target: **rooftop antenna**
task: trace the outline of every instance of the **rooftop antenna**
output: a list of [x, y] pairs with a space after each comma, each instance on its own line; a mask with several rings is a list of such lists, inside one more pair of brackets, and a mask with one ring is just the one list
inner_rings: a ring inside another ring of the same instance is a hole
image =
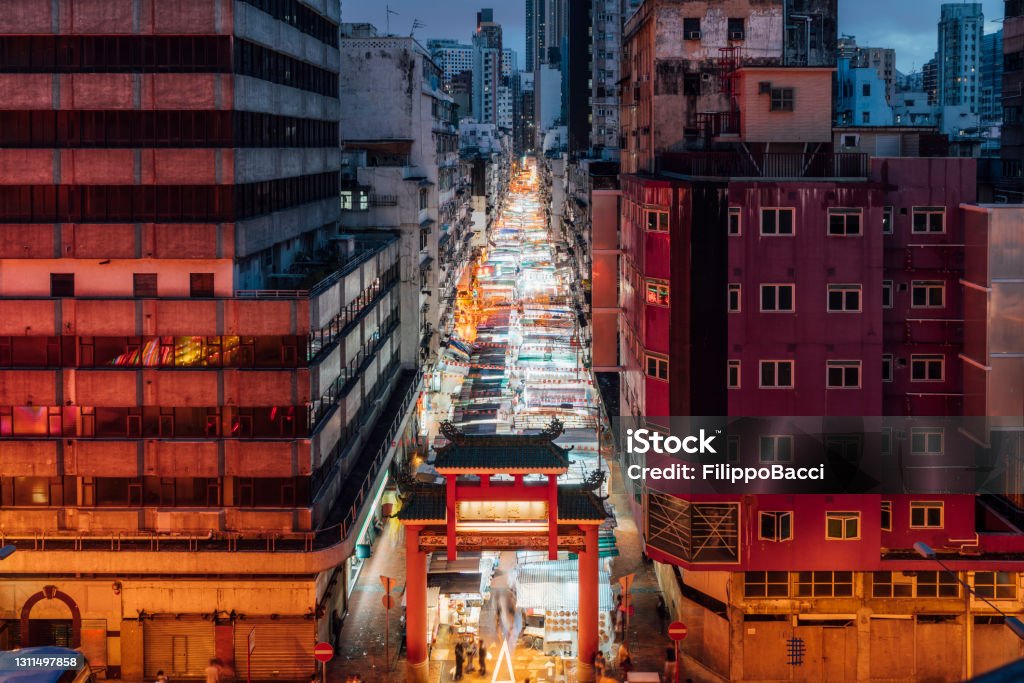
[[389, 5], [386, 5], [386, 33], [389, 37], [391, 35], [390, 30], [390, 16], [393, 14], [397, 16], [399, 13], [391, 9]]
[[414, 33], [416, 29], [426, 27], [426, 24], [415, 18], [410, 32], [410, 37], [413, 37]]

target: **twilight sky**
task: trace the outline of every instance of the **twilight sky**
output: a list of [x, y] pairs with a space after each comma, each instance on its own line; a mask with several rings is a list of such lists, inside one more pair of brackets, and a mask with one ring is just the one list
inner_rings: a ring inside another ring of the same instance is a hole
[[[342, 0], [342, 20], [348, 22], [371, 22], [383, 32], [385, 27], [385, 7], [389, 5], [398, 15], [391, 15], [391, 32], [407, 36], [415, 18], [426, 25], [415, 33], [424, 42], [430, 38], [454, 38], [468, 43], [475, 26], [475, 12], [482, 7], [494, 7], [496, 20], [503, 25], [505, 45], [517, 50], [519, 69], [524, 66], [525, 14], [523, 0]], [[936, 45], [937, 24], [942, 0], [839, 0], [839, 33], [855, 35], [859, 44], [878, 47], [892, 47], [896, 49], [897, 68], [904, 72], [920, 69], [923, 63], [933, 56]], [[985, 33], [998, 31], [1002, 15], [1003, 0], [982, 0], [986, 22]]]

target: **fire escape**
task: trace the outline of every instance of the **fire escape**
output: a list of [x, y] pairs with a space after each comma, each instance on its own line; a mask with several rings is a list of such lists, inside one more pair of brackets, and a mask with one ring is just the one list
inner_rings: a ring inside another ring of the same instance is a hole
[[719, 48], [719, 56], [715, 61], [713, 70], [702, 74], [702, 80], [710, 84], [714, 91], [724, 96], [728, 103], [726, 111], [696, 113], [697, 126], [704, 139], [705, 146], [709, 147], [715, 139], [725, 135], [738, 136], [740, 131], [740, 114], [738, 102], [738, 84], [739, 48], [734, 46]]

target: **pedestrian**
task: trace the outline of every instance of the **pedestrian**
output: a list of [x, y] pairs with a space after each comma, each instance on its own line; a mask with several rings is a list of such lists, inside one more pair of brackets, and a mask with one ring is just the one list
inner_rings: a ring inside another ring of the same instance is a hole
[[463, 675], [464, 657], [464, 646], [461, 641], [456, 644], [455, 651], [455, 670], [453, 678], [457, 681], [461, 680]]
[[663, 596], [658, 597], [657, 609], [660, 625], [660, 629], [661, 633], [665, 633], [668, 611], [666, 603]]
[[156, 683], [168, 683], [168, 678], [165, 674], [163, 670], [158, 670], [156, 676]]
[[624, 640], [620, 645], [617, 652], [616, 663], [618, 668], [623, 668], [623, 664], [626, 660], [630, 659], [630, 653], [626, 644]]
[[601, 652], [600, 648], [595, 656], [594, 663], [595, 672], [597, 681], [600, 681], [604, 677], [607, 665], [605, 657], [602, 650]]
[[486, 668], [487, 652], [485, 644], [483, 640], [479, 638], [478, 643], [479, 670], [481, 676], [486, 676]]
[[208, 666], [205, 669], [205, 683], [220, 683], [220, 669], [218, 665], [218, 661], [215, 659], [211, 659]]
[[665, 652], [664, 677], [663, 680], [667, 683], [674, 683], [677, 679], [678, 663], [676, 659], [675, 647], [666, 647]]
[[470, 642], [467, 648], [466, 669], [467, 672], [472, 672], [475, 670], [477, 657], [477, 647], [476, 640], [474, 637]]

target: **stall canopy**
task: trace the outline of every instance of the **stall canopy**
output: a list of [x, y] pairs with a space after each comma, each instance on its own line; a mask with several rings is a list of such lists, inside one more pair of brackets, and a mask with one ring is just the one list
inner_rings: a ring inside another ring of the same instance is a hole
[[[578, 575], [577, 562], [569, 559], [550, 562], [537, 562], [519, 565], [513, 572], [512, 577], [518, 606], [528, 609], [550, 609], [554, 608], [574, 610], [578, 609]], [[614, 608], [608, 573], [600, 570], [599, 577], [599, 608], [606, 611]]]
[[481, 572], [467, 573], [446, 573], [428, 573], [428, 587], [437, 587], [441, 593], [449, 595], [468, 594], [479, 594], [481, 590]]

